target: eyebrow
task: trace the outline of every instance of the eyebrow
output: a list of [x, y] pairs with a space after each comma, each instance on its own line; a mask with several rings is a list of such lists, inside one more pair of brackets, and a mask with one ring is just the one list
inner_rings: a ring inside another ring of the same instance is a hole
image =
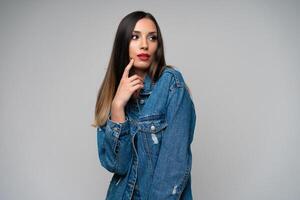
[[[149, 32], [148, 34], [158, 33], [155, 31], [151, 31], [153, 32]], [[135, 33], [142, 33], [139, 31], [132, 31]]]

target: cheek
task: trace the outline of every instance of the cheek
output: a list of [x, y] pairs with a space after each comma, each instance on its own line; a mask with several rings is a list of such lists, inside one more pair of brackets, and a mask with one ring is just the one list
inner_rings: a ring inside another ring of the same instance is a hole
[[132, 45], [129, 45], [129, 54], [131, 55], [133, 51]]
[[129, 46], [129, 54], [132, 55], [130, 56], [135, 55], [137, 49], [137, 45], [133, 43], [132, 42]]
[[157, 52], [157, 47], [158, 45], [157, 44], [153, 44], [152, 48], [151, 49], [151, 53], [154, 54], [155, 54], [156, 50]]

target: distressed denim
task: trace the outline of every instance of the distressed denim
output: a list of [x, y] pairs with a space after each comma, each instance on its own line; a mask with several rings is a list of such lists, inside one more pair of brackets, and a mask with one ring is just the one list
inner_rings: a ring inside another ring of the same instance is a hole
[[191, 187], [191, 177], [192, 161], [191, 144], [193, 140], [196, 118], [194, 104], [188, 91], [181, 73], [176, 69], [166, 68], [159, 79], [156, 83], [151, 83], [151, 79], [147, 74], [144, 80], [144, 88], [140, 90], [140, 95], [136, 100], [130, 99], [125, 108], [125, 113], [126, 121], [122, 123], [113, 122], [110, 116], [104, 125], [97, 127], [97, 143], [99, 159], [102, 166], [113, 174], [106, 196], [106, 200], [185, 200], [193, 199]]

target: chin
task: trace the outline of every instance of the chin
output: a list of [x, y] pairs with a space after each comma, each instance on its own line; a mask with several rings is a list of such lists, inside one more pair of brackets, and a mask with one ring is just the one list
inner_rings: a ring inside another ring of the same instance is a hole
[[135, 62], [134, 65], [134, 67], [141, 69], [146, 69], [150, 67], [151, 63], [152, 62]]

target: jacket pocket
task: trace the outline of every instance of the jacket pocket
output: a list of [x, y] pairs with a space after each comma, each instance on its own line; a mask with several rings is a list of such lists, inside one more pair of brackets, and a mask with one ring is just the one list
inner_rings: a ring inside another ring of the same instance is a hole
[[156, 156], [158, 156], [163, 136], [163, 134], [168, 125], [166, 120], [165, 115], [150, 115], [152, 116], [148, 116], [141, 121], [140, 122], [140, 130], [143, 134], [145, 151], [151, 155]]

